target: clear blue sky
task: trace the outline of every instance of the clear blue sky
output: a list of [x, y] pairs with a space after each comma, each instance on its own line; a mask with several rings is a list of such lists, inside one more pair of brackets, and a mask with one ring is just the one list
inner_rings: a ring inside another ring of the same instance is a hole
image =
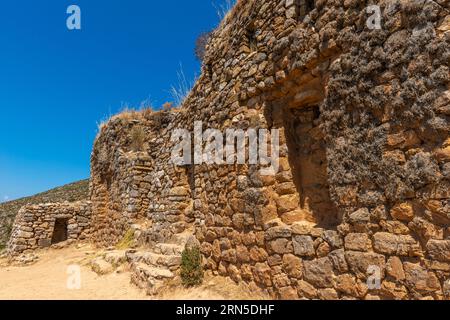
[[[177, 73], [181, 62], [187, 78], [193, 79], [200, 67], [193, 54], [196, 37], [202, 32], [213, 28], [220, 22], [212, 0], [193, 1], [107, 0], [16, 0], [2, 2], [0, 9], [0, 136], [0, 202], [34, 194], [58, 186], [88, 177], [91, 147], [97, 131], [97, 122], [119, 111], [124, 103], [135, 105], [148, 98], [157, 106], [172, 100], [169, 91], [170, 87], [177, 84]], [[75, 4], [81, 8], [82, 18], [82, 31], [69, 31], [66, 26], [67, 6]]]

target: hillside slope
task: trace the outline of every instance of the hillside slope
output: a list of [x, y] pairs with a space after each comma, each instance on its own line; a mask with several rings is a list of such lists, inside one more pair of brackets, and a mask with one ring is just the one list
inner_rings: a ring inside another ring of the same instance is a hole
[[0, 250], [3, 249], [8, 239], [12, 224], [16, 215], [21, 207], [28, 204], [50, 203], [67, 201], [71, 202], [76, 201], [83, 200], [88, 198], [89, 180], [84, 180], [65, 185], [39, 194], [0, 204]]

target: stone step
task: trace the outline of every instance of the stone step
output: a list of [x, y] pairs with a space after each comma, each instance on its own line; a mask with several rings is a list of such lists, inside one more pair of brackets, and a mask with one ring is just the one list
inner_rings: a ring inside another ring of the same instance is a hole
[[131, 263], [131, 282], [140, 288], [146, 290], [147, 295], [154, 295], [163, 284], [165, 280], [171, 279], [175, 277], [174, 273], [167, 269], [163, 269], [154, 267], [141, 262]]
[[114, 251], [110, 251], [105, 254], [104, 259], [106, 261], [114, 266], [118, 266], [126, 262], [127, 261], [126, 252], [125, 250], [112, 250]]
[[181, 234], [177, 234], [173, 235], [173, 236], [170, 242], [184, 247], [185, 245], [188, 241], [191, 236], [192, 238], [192, 233], [179, 233]]
[[149, 278], [151, 278], [161, 280], [167, 279], [175, 277], [174, 273], [167, 269], [159, 268], [152, 266], [150, 266], [144, 263], [138, 263], [137, 266], [138, 269]]
[[127, 257], [130, 262], [141, 262], [145, 263], [150, 266], [159, 267], [166, 267], [172, 271], [177, 270], [181, 263], [181, 255], [169, 255], [159, 254], [147, 251], [148, 252], [138, 252], [131, 254]]
[[166, 255], [181, 255], [184, 249], [184, 246], [176, 244], [161, 243], [157, 243], [159, 244], [156, 244], [154, 250], [152, 250], [156, 253]]

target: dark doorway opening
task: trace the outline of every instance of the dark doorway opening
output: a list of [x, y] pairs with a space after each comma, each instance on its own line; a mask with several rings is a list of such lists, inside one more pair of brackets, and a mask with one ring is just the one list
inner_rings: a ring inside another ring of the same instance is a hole
[[67, 240], [68, 236], [68, 219], [60, 218], [55, 219], [55, 224], [51, 243], [54, 244], [62, 242]]

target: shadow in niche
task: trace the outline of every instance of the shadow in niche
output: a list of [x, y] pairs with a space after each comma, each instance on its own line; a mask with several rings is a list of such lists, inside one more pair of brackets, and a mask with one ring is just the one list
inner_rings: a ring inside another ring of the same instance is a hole
[[296, 10], [297, 16], [299, 21], [303, 21], [303, 20], [308, 13], [312, 11], [315, 7], [315, 0], [295, 0]]
[[51, 244], [56, 244], [67, 240], [68, 236], [68, 228], [67, 230], [68, 224], [68, 219], [62, 218], [58, 218], [55, 220], [55, 224], [52, 237]]
[[327, 163], [326, 146], [323, 133], [320, 124], [321, 120], [319, 104], [305, 107], [293, 109], [288, 109], [283, 112], [283, 124], [285, 129], [289, 163], [291, 168], [294, 183], [298, 192], [300, 199], [299, 207], [310, 214], [308, 215], [320, 226], [330, 228], [334, 227], [339, 224], [337, 210], [330, 197], [327, 169]]

